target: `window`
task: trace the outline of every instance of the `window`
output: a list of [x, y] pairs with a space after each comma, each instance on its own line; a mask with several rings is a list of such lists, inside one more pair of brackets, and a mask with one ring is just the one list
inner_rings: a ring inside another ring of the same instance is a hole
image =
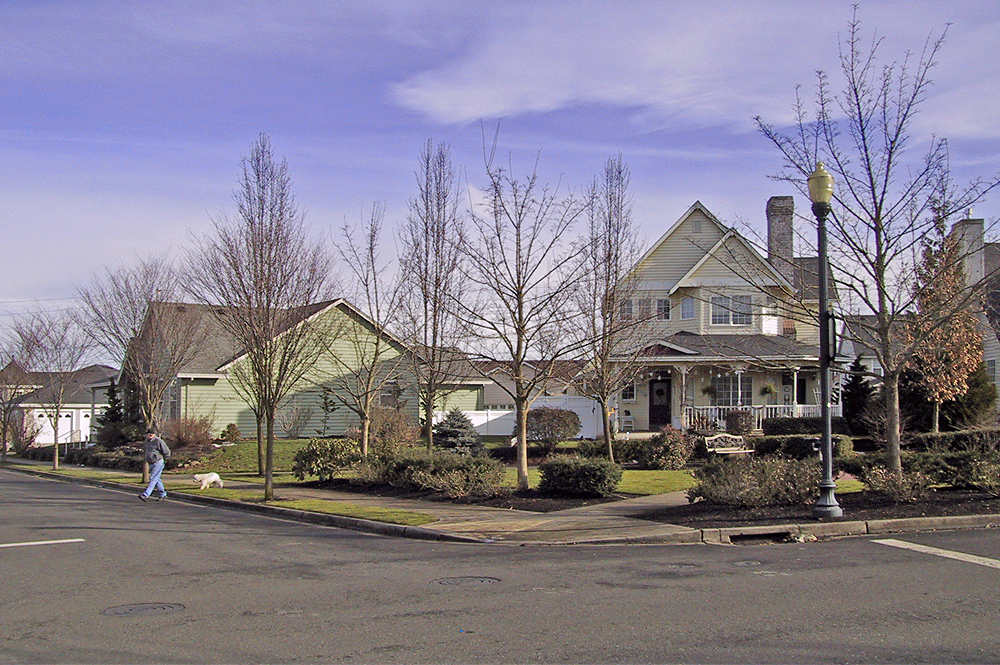
[[752, 323], [752, 309], [751, 296], [712, 296], [711, 301], [712, 309], [711, 320], [712, 325], [748, 325]]
[[624, 321], [632, 320], [633, 316], [633, 304], [631, 300], [624, 300], [620, 305], [620, 319]]
[[638, 314], [639, 320], [645, 321], [650, 319], [652, 314], [651, 311], [651, 300], [648, 298], [637, 300], [638, 308]]
[[996, 359], [990, 359], [986, 361], [986, 367], [988, 376], [990, 381], [995, 384], [997, 379], [996, 372]]
[[681, 302], [681, 319], [686, 320], [695, 319], [695, 302], [693, 297], [688, 296], [683, 298]]
[[624, 388], [621, 392], [621, 400], [625, 402], [634, 402], [636, 399], [636, 391], [635, 384], [633, 383]]
[[657, 299], [657, 320], [669, 320], [671, 312], [671, 304], [669, 299]]
[[386, 383], [381, 389], [379, 399], [379, 406], [387, 408], [398, 408], [400, 405], [400, 398], [402, 393], [402, 389], [397, 382], [392, 381]]
[[711, 383], [714, 393], [712, 400], [712, 406], [725, 406], [750, 405], [752, 401], [752, 377], [746, 373], [738, 375], [730, 374], [712, 377]]

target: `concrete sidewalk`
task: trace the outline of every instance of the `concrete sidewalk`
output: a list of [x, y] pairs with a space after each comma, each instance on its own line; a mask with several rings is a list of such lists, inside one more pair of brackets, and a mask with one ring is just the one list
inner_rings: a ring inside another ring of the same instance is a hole
[[[826, 537], [969, 528], [1000, 527], [1000, 515], [984, 515], [861, 521], [825, 522], [716, 529], [697, 529], [639, 519], [633, 516], [659, 508], [688, 503], [683, 491], [605, 503], [548, 513], [541, 513], [432, 501], [404, 499], [294, 486], [281, 486], [275, 489], [276, 499], [320, 499], [357, 505], [418, 512], [434, 517], [435, 522], [419, 527], [402, 526], [362, 519], [220, 499], [198, 494], [192, 483], [192, 492], [171, 490], [169, 500], [203, 504], [319, 524], [394, 536], [460, 542], [528, 545], [695, 543], [732, 544], [771, 541], [808, 541]], [[107, 480], [75, 478], [52, 472], [44, 462], [8, 469], [71, 482], [80, 482], [134, 494], [140, 489], [139, 483], [124, 483]], [[227, 480], [227, 488], [260, 488], [261, 484]], [[120, 470], [93, 470], [107, 472], [107, 476], [122, 476]], [[164, 477], [168, 482], [179, 475]]]

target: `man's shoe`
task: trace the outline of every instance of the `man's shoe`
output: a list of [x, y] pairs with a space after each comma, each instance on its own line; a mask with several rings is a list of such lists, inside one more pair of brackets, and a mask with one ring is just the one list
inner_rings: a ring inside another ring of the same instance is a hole
[[166, 499], [167, 498], [166, 495], [162, 495], [164, 496], [158, 496], [156, 497], [156, 501], [162, 501]]
[[146, 496], [140, 494], [138, 497], [141, 501], [146, 502], [148, 500]]

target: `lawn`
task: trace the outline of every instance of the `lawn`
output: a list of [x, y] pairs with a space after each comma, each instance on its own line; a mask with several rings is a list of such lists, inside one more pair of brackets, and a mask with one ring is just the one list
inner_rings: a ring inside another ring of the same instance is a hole
[[[222, 473], [249, 473], [256, 474], [258, 466], [256, 441], [242, 441], [233, 446], [226, 446], [210, 457], [203, 460], [200, 467]], [[308, 443], [309, 439], [296, 439], [292, 440], [275, 440], [273, 448], [273, 463], [275, 472], [290, 472], [294, 463], [294, 454]]]

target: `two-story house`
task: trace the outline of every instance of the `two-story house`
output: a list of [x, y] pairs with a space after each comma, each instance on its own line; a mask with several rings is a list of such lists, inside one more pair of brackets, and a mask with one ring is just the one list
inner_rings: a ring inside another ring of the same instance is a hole
[[620, 430], [655, 430], [666, 425], [702, 429], [724, 427], [726, 411], [745, 408], [753, 411], [757, 428], [764, 417], [819, 415], [818, 356], [818, 301], [817, 258], [793, 256], [793, 228], [794, 206], [792, 197], [772, 197], [767, 204], [768, 245], [766, 258], [741, 234], [720, 222], [701, 202], [695, 202], [652, 246], [633, 268], [639, 275], [639, 297], [624, 304], [622, 315], [650, 319], [654, 328], [654, 340], [644, 351], [644, 370], [637, 381], [619, 394], [616, 413]]

